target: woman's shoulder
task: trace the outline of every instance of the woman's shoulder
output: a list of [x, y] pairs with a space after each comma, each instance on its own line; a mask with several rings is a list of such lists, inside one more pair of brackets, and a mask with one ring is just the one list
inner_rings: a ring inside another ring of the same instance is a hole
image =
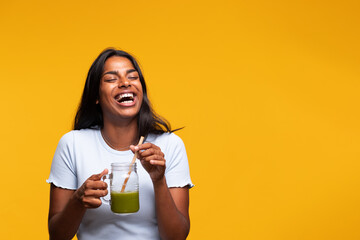
[[87, 129], [73, 130], [69, 132], [71, 132], [76, 136], [87, 136], [96, 134], [101, 130], [98, 128], [85, 128]]
[[158, 134], [149, 134], [146, 140], [146, 141], [151, 142], [182, 142], [182, 140], [179, 136], [172, 132], [164, 132], [166, 133]]
[[158, 146], [163, 150], [168, 151], [172, 151], [175, 149], [184, 147], [184, 144], [182, 140], [179, 136], [174, 133], [172, 133], [166, 132], [168, 133], [156, 134], [149, 134], [146, 140], [146, 142], [150, 142]]
[[66, 133], [61, 137], [60, 142], [61, 143], [68, 143], [73, 142], [77, 140], [90, 139], [93, 137], [95, 137], [99, 130], [100, 129], [93, 129], [87, 128], [89, 129], [73, 130], [72, 130]]

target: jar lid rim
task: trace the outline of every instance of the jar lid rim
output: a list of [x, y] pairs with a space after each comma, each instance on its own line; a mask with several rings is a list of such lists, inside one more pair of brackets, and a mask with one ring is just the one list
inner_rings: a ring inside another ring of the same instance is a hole
[[136, 162], [132, 164], [130, 163], [119, 162], [118, 162], [111, 163], [111, 166], [120, 166], [118, 167], [122, 166], [125, 166], [136, 165]]

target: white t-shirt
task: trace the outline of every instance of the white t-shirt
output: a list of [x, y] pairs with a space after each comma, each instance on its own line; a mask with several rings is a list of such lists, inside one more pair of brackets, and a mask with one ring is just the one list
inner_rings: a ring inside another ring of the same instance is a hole
[[[111, 163], [116, 162], [125, 162], [130, 163], [134, 154], [130, 151], [118, 151], [111, 148], [107, 145], [102, 137], [99, 129], [84, 129], [82, 130], [74, 130], [64, 135], [59, 142], [52, 163], [50, 175], [47, 182], [53, 184], [58, 187], [75, 190], [80, 187], [87, 178], [94, 174], [98, 174], [106, 168], [111, 171]], [[137, 164], [137, 171], [139, 178], [139, 187], [140, 209], [137, 213], [125, 215], [117, 215], [111, 212], [110, 206], [106, 204], [102, 204], [99, 208], [87, 210], [78, 229], [77, 236], [79, 240], [118, 239], [160, 239], [157, 224], [155, 209], [155, 203], [153, 187], [150, 176], [142, 166], [139, 160], [136, 160]], [[190, 177], [187, 157], [185, 147], [181, 139], [173, 133], [166, 133], [159, 135], [150, 134], [144, 142], [150, 142], [160, 147], [165, 156], [166, 162], [166, 166], [165, 175], [168, 187], [193, 187]]]

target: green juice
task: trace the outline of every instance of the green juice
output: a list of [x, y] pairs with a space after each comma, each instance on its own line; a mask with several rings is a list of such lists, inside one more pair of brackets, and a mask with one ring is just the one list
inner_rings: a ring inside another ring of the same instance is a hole
[[139, 209], [139, 192], [137, 191], [135, 192], [122, 192], [124, 193], [118, 192], [111, 192], [111, 210], [115, 213], [133, 213], [138, 211]]

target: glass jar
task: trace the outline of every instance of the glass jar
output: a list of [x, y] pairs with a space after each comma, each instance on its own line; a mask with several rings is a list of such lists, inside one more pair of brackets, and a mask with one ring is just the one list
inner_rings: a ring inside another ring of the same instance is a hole
[[138, 211], [140, 206], [139, 201], [139, 182], [136, 163], [132, 164], [126, 163], [111, 163], [111, 173], [104, 176], [102, 180], [110, 179], [110, 200], [103, 198], [106, 203], [110, 202], [111, 209], [114, 213], [118, 214], [129, 213], [133, 213]]

